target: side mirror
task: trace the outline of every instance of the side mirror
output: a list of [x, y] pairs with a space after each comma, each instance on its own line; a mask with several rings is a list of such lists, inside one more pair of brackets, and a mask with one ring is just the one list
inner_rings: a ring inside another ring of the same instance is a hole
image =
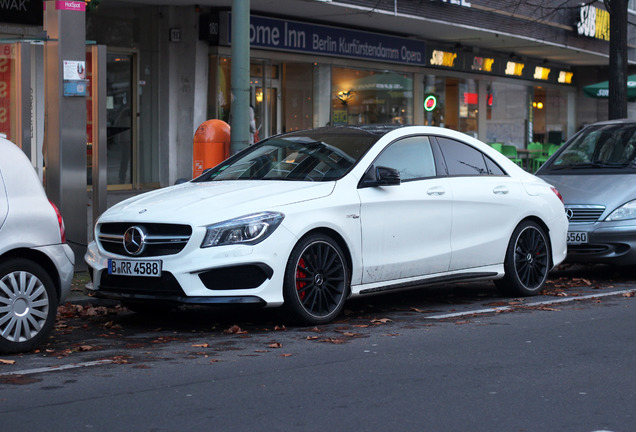
[[399, 185], [401, 182], [399, 170], [383, 166], [371, 166], [365, 174], [360, 182], [359, 187], [362, 188], [367, 187], [388, 186]]

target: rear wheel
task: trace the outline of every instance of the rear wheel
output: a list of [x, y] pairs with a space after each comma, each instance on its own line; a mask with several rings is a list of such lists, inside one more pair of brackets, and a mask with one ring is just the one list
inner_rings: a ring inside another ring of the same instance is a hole
[[283, 291], [284, 297], [284, 308], [289, 317], [294, 321], [309, 325], [323, 324], [331, 321], [339, 314], [343, 307], [349, 291], [349, 270], [342, 250], [332, 238], [321, 234], [313, 234], [301, 240], [293, 249], [288, 260], [285, 275]]
[[510, 240], [506, 253], [504, 264], [505, 277], [495, 282], [498, 289], [506, 294], [528, 296], [537, 294], [543, 287], [549, 273], [551, 260], [548, 238], [543, 228], [533, 221], [524, 221], [516, 228]]
[[53, 328], [56, 317], [58, 302], [57, 295], [53, 281], [47, 272], [39, 265], [27, 259], [21, 258], [14, 258], [0, 264], [0, 351], [7, 353], [23, 352], [32, 350], [42, 341]]

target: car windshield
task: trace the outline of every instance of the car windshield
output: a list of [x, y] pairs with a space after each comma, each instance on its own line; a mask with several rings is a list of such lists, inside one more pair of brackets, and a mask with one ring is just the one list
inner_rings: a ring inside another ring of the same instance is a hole
[[339, 179], [347, 173], [379, 138], [379, 134], [355, 128], [323, 128], [307, 131], [294, 132], [273, 137], [245, 149], [199, 177], [194, 181], [253, 180], [331, 181]]
[[636, 146], [636, 124], [610, 124], [589, 127], [574, 137], [552, 162], [547, 168], [551, 170], [574, 170], [592, 168], [609, 169], [616, 168], [620, 169], [635, 168]]

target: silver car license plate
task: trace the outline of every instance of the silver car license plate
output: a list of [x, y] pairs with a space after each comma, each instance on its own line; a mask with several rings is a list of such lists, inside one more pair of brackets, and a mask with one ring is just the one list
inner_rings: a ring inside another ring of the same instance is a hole
[[158, 260], [128, 260], [108, 259], [108, 273], [113, 275], [130, 276], [160, 277], [162, 270], [162, 261]]
[[587, 244], [588, 242], [588, 237], [587, 232], [568, 232], [567, 235], [567, 244], [570, 245], [574, 245]]

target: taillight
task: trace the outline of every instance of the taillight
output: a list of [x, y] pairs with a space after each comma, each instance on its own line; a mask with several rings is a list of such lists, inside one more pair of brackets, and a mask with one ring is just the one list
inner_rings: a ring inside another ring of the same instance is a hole
[[561, 201], [563, 204], [564, 202], [562, 195], [559, 192], [555, 187], [551, 187], [551, 189]]
[[56, 214], [60, 231], [61, 241], [63, 243], [67, 242], [66, 241], [65, 228], [62, 216], [55, 204], [53, 202], [49, 201], [53, 208]]

